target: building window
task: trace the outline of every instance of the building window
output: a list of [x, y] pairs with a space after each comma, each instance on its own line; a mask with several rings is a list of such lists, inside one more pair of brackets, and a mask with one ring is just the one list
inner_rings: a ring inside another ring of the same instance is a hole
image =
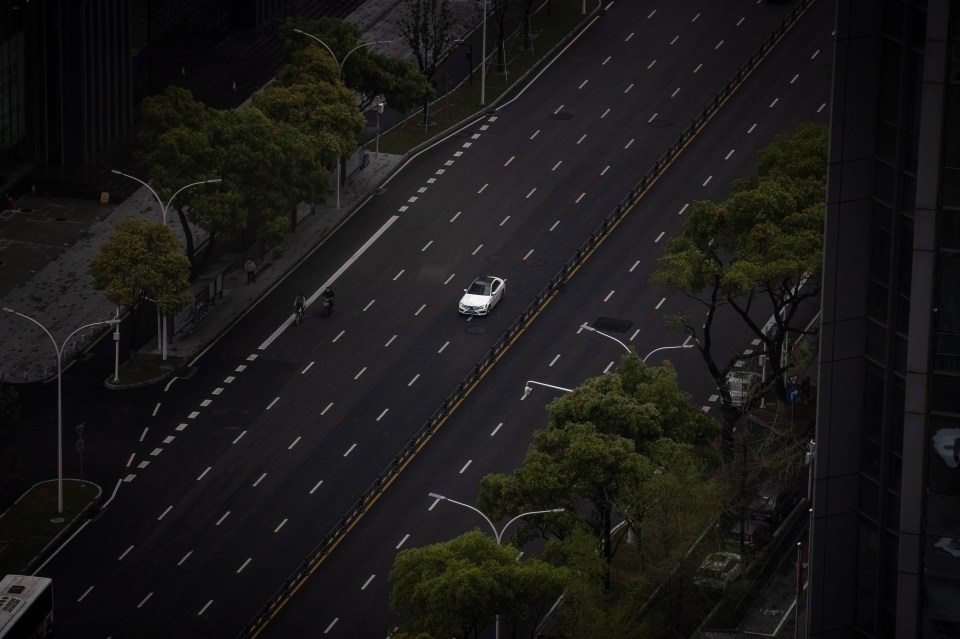
[[[960, 419], [951, 419], [943, 417], [932, 417], [930, 424], [929, 452], [927, 466], [927, 488], [931, 493], [960, 497]], [[960, 504], [955, 504], [959, 509]]]

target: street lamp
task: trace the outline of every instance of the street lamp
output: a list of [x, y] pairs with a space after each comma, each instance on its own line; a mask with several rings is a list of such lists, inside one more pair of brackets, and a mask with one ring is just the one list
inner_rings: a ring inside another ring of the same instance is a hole
[[[333, 59], [338, 68], [338, 78], [342, 83], [342, 73], [343, 67], [348, 57], [355, 51], [361, 48], [378, 44], [389, 44], [393, 40], [388, 40], [373, 42], [359, 44], [346, 53], [342, 61], [338, 60], [336, 55], [331, 48], [322, 40], [316, 36], [306, 32], [296, 27], [292, 32], [305, 36], [314, 40], [324, 47]], [[337, 201], [337, 208], [340, 208], [341, 157], [338, 154], [337, 163], [337, 189], [336, 193]], [[379, 136], [379, 124], [378, 126], [378, 138]]]
[[684, 343], [679, 345], [665, 346], [659, 347], [654, 349], [644, 357], [642, 361], [646, 363], [647, 359], [655, 353], [662, 350], [679, 349], [683, 349], [692, 348], [696, 345], [688, 343]]
[[[488, 523], [492, 530], [495, 539], [498, 545], [502, 545], [502, 537], [507, 528], [515, 521], [524, 517], [532, 515], [564, 512], [564, 508], [533, 511], [522, 513], [509, 520], [499, 531], [491, 520], [480, 510], [468, 504], [454, 500], [442, 495], [430, 492], [428, 496], [439, 501], [446, 501], [466, 508], [473, 511], [478, 514]], [[499, 639], [500, 635], [500, 615], [496, 612], [495, 638]]]
[[162, 217], [164, 226], [166, 225], [167, 219], [167, 212], [174, 198], [181, 192], [191, 187], [211, 183], [220, 183], [222, 179], [218, 178], [191, 183], [177, 190], [170, 198], [165, 205], [161, 198], [151, 186], [146, 182], [134, 176], [127, 174], [113, 168], [111, 172], [134, 180], [148, 188], [157, 200], [161, 207]]
[[63, 514], [63, 481], [62, 458], [62, 356], [63, 350], [71, 338], [80, 331], [93, 326], [108, 324], [114, 325], [120, 320], [114, 319], [90, 323], [80, 327], [69, 334], [62, 344], [58, 345], [55, 339], [48, 329], [36, 319], [7, 307], [3, 307], [3, 311], [17, 315], [32, 322], [42, 329], [51, 340], [57, 355], [57, 412], [58, 434], [57, 438], [58, 470], [58, 514]]
[[376, 157], [379, 158], [379, 149], [380, 127], [380, 116], [384, 110], [385, 103], [381, 100], [377, 105], [376, 114], [377, 112], [376, 127]]
[[480, 106], [485, 105], [485, 87], [486, 65], [486, 52], [487, 0], [484, 0], [483, 9], [482, 45], [481, 68]]
[[580, 327], [580, 329], [585, 330], [596, 333], [600, 335], [618, 343], [622, 347], [629, 353], [633, 352], [627, 345], [618, 339], [610, 335], [600, 331], [590, 326], [585, 322]]
[[[149, 184], [137, 177], [127, 174], [113, 168], [110, 172], [135, 180], [150, 190], [160, 205], [162, 214], [163, 225], [166, 227], [167, 217], [167, 212], [172, 203], [173, 199], [181, 192], [191, 187], [211, 183], [220, 183], [222, 179], [218, 178], [191, 183], [178, 189], [165, 204], [156, 192]], [[162, 359], [165, 361], [167, 357], [167, 322], [163, 321], [160, 328], [158, 336], [161, 340]], [[157, 311], [159, 321], [161, 315], [159, 307]]]
[[535, 385], [565, 392], [573, 392], [573, 389], [558, 386], [539, 382], [531, 380], [528, 380], [525, 385], [523, 396], [521, 397], [521, 401], [525, 399], [533, 391], [531, 385]]

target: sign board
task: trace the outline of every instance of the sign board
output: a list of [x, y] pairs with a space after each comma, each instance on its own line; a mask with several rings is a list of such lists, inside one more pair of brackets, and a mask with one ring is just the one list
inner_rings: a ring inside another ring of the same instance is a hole
[[801, 392], [795, 385], [789, 385], [786, 390], [786, 397], [789, 403], [794, 404], [800, 403], [801, 396]]

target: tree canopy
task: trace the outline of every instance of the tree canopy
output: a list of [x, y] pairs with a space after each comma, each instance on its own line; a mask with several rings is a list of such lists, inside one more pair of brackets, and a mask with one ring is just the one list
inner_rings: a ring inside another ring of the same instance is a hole
[[163, 225], [137, 218], [127, 218], [119, 222], [89, 266], [96, 290], [104, 290], [111, 301], [117, 305], [133, 309], [145, 296], [155, 300], [159, 311], [163, 313], [176, 312], [193, 302], [189, 287], [190, 263], [181, 251], [175, 235]]
[[[670, 320], [695, 337], [695, 343], [720, 390], [725, 406], [732, 406], [725, 378], [740, 357], [739, 348], [720, 354], [712, 338], [717, 312], [725, 308], [733, 312], [763, 344], [762, 356], [769, 356], [771, 371], [782, 393], [785, 365], [780, 356], [785, 341], [804, 332], [793, 323], [803, 301], [819, 297], [827, 154], [827, 128], [818, 124], [802, 124], [792, 133], [779, 136], [759, 154], [756, 171], [751, 178], [732, 183], [730, 196], [722, 202], [695, 201], [680, 234], [669, 243], [650, 282], [683, 292], [707, 311], [705, 321], [702, 314], [675, 316]], [[757, 318], [775, 317], [776, 329], [767, 332]]]
[[528, 616], [531, 610], [537, 615], [562, 592], [567, 578], [567, 571], [537, 559], [517, 560], [517, 550], [510, 546], [500, 546], [488, 535], [475, 531], [446, 542], [401, 551], [396, 557], [390, 576], [391, 589], [390, 606], [405, 620], [401, 632], [408, 637], [478, 637], [499, 613], [503, 619], [516, 623]]

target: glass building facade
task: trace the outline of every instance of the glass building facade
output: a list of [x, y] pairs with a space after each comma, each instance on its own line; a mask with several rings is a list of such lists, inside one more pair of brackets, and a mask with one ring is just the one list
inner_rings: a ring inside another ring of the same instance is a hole
[[833, 104], [826, 227], [816, 461], [809, 580], [808, 630], [811, 637], [960, 637], [960, 5], [950, 0], [838, 0]]

